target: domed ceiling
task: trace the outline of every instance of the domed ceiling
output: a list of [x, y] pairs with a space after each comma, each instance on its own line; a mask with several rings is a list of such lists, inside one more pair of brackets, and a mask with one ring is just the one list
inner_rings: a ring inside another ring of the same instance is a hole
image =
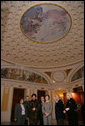
[[19, 65], [35, 68], [44, 68], [42, 69], [49, 68], [56, 68], [60, 67], [74, 64], [84, 60], [84, 2], [82, 1], [30, 1], [2, 1], [1, 4], [1, 57], [2, 59], [15, 64], [21, 64]]

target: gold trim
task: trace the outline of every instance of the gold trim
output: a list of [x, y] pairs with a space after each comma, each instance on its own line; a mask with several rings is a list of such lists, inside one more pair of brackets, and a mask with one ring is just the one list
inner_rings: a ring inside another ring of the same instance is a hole
[[29, 97], [31, 101], [31, 89], [29, 89]]
[[[51, 3], [39, 3], [41, 4], [37, 4], [27, 9], [22, 16], [20, 20], [20, 28], [23, 34], [29, 39], [34, 42], [40, 43], [43, 44], [48, 44], [56, 42], [60, 40], [66, 36], [69, 32], [71, 28], [72, 24], [72, 17], [71, 16], [65, 8], [57, 4]], [[53, 41], [43, 42], [32, 39], [25, 34], [21, 26], [21, 21], [25, 13], [32, 8], [36, 6], [43, 5], [48, 5], [46, 4], [54, 5], [59, 7], [65, 10], [65, 12], [69, 15], [70, 19], [70, 26], [69, 30], [64, 34], [66, 35], [62, 35], [64, 36], [58, 39], [59, 40]]]
[[52, 90], [50, 90], [51, 102], [53, 102]]

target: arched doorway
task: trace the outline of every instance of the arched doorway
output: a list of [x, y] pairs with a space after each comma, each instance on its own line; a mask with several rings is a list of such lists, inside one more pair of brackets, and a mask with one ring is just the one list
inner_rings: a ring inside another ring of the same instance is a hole
[[19, 99], [20, 98], [24, 98], [24, 93], [25, 89], [19, 88], [14, 88], [13, 95], [12, 107], [11, 116], [11, 122], [14, 122], [15, 116], [15, 110], [17, 103], [18, 105]]

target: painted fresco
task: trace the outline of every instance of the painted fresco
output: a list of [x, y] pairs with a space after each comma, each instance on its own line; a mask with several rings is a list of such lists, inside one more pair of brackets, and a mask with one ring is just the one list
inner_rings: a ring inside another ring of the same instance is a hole
[[19, 69], [6, 68], [2, 68], [4, 69], [1, 69], [1, 78], [10, 79], [17, 80], [26, 81], [39, 83], [43, 83], [47, 84], [48, 83], [46, 79], [43, 77], [33, 72], [25, 70]]
[[31, 8], [24, 13], [21, 19], [21, 28], [25, 35], [29, 38], [36, 41], [44, 43], [42, 42], [50, 42], [55, 41], [61, 38], [69, 31], [71, 24], [71, 19], [70, 15], [66, 12], [66, 10], [56, 5], [48, 4], [40, 4], [42, 5], [38, 5]]
[[83, 67], [77, 71], [73, 76], [71, 80], [71, 81], [75, 81], [76, 80], [84, 77], [84, 67]]

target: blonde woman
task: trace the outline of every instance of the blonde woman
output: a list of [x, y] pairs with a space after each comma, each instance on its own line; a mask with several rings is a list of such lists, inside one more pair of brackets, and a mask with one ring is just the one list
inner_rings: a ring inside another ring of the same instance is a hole
[[78, 125], [77, 110], [76, 112], [77, 106], [77, 105], [75, 101], [72, 97], [72, 93], [67, 93], [66, 98], [67, 96], [68, 101], [67, 101], [64, 113], [67, 113], [68, 117], [69, 126], [70, 125]]

